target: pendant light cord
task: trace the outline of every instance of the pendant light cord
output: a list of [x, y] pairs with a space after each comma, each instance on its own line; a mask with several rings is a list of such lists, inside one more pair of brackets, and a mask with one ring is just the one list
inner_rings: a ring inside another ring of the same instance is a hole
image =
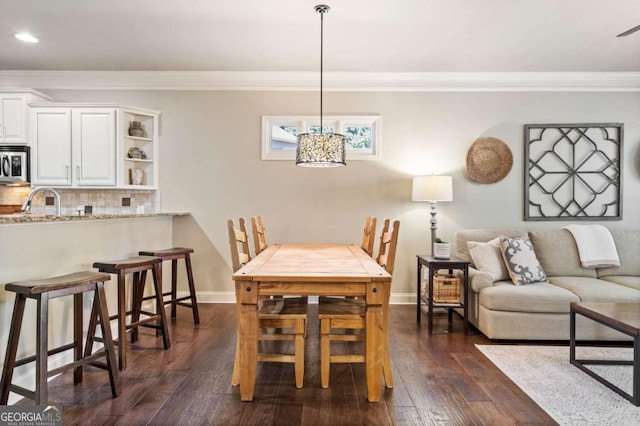
[[320, 10], [321, 22], [321, 29], [320, 36], [321, 34], [320, 51], [321, 56], [320, 61], [320, 134], [324, 134], [323, 127], [323, 21], [325, 10]]

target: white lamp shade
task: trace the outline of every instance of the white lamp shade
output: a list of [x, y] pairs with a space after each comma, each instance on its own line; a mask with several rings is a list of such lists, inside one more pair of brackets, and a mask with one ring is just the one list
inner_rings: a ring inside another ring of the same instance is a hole
[[452, 176], [440, 176], [430, 175], [428, 176], [418, 176], [413, 178], [412, 195], [412, 201], [452, 201]]

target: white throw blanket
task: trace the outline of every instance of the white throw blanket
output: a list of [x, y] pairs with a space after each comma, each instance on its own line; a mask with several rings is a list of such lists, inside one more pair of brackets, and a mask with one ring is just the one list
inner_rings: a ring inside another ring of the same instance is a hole
[[569, 225], [564, 228], [571, 232], [576, 242], [582, 266], [586, 268], [592, 268], [618, 266], [621, 265], [613, 237], [608, 229], [601, 225]]

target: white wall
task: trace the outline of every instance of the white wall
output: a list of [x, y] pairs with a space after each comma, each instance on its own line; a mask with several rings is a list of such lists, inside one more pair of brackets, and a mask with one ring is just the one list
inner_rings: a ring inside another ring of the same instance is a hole
[[[453, 175], [454, 202], [438, 204], [439, 236], [450, 240], [455, 231], [462, 228], [554, 228], [565, 226], [568, 222], [523, 222], [523, 125], [530, 123], [575, 123], [622, 122], [625, 126], [623, 166], [623, 220], [601, 222], [612, 228], [640, 228], [640, 93], [568, 92], [325, 92], [324, 114], [380, 114], [382, 118], [382, 162], [353, 161], [341, 169], [299, 169], [290, 161], [260, 161], [261, 115], [311, 115], [319, 113], [318, 92], [194, 91], [102, 91], [41, 89], [58, 101], [110, 101], [161, 110], [160, 184], [162, 209], [166, 211], [190, 211], [194, 217], [175, 219], [173, 242], [196, 247], [194, 259], [196, 284], [203, 300], [220, 296], [217, 292], [232, 294], [232, 287], [226, 219], [261, 214], [265, 217], [269, 242], [360, 242], [364, 216], [399, 219], [402, 223], [392, 293], [415, 294], [415, 255], [429, 251], [428, 204], [410, 202], [411, 176], [432, 173]], [[510, 174], [498, 184], [482, 185], [467, 179], [464, 172], [466, 151], [477, 137], [492, 136], [505, 140], [514, 154], [514, 163]]]

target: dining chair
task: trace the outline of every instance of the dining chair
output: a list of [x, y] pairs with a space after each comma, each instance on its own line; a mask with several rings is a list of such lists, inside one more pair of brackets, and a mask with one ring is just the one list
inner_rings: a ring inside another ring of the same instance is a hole
[[377, 219], [376, 217], [367, 216], [365, 220], [365, 224], [363, 233], [363, 237], [361, 247], [368, 254], [373, 257]]
[[[259, 334], [257, 338], [261, 341], [294, 341], [294, 354], [270, 353], [262, 352], [258, 354], [257, 362], [281, 362], [294, 363], [296, 387], [302, 389], [304, 377], [304, 351], [306, 332], [308, 297], [287, 297], [285, 298], [261, 298], [258, 303]], [[251, 260], [249, 249], [248, 236], [244, 218], [239, 218], [239, 229], [234, 226], [233, 220], [227, 220], [233, 272], [234, 273]], [[232, 385], [237, 386], [240, 380], [238, 362], [239, 341], [236, 341], [236, 354], [232, 376]], [[237, 314], [239, 309], [237, 304]], [[267, 332], [268, 328], [272, 332]]]
[[[346, 363], [365, 362], [365, 354], [331, 354], [331, 341], [364, 341], [365, 319], [366, 305], [364, 299], [342, 298], [337, 298], [322, 296], [319, 301], [320, 336], [321, 356], [321, 386], [326, 389], [329, 384], [330, 363]], [[393, 274], [397, 245], [400, 222], [394, 221], [391, 231], [389, 227], [390, 223], [389, 219], [385, 219], [380, 240], [379, 250], [376, 260], [391, 276]], [[384, 339], [383, 350], [383, 361], [382, 366], [386, 388], [392, 388], [393, 384], [388, 343], [388, 315], [390, 291], [386, 291], [382, 306], [383, 314]], [[335, 330], [344, 330], [336, 334]], [[350, 330], [359, 330], [354, 333]]]
[[252, 230], [254, 243], [255, 254], [256, 256], [264, 250], [268, 246], [267, 242], [263, 218], [262, 216], [252, 216], [251, 219]]

